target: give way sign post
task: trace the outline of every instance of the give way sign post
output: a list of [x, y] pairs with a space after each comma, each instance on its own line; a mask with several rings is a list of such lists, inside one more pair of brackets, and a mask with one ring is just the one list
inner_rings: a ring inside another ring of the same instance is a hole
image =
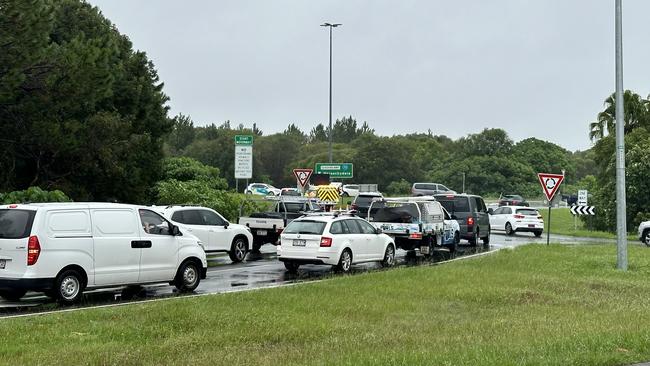
[[293, 169], [294, 176], [296, 177], [298, 185], [303, 192], [303, 194], [305, 189], [313, 172], [313, 170], [311, 169]]
[[544, 193], [548, 201], [548, 208], [549, 206], [548, 217], [547, 240], [547, 245], [549, 245], [550, 238], [551, 218], [551, 212], [552, 200], [555, 195], [558, 191], [560, 186], [564, 179], [564, 175], [562, 174], [538, 173], [538, 178], [541, 185]]

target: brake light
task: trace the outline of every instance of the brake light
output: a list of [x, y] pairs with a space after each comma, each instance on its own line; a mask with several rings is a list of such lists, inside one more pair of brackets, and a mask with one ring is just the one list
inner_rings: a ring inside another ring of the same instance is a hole
[[523, 219], [526, 217], [523, 215], [515, 214], [513, 217], [516, 219]]
[[418, 232], [416, 233], [412, 233], [409, 235], [409, 239], [413, 239], [420, 240], [422, 239], [422, 233]]
[[331, 247], [332, 243], [332, 238], [326, 237], [322, 237], [320, 243], [320, 247]]
[[39, 257], [41, 249], [39, 241], [37, 237], [38, 236], [30, 236], [28, 242], [27, 266], [35, 265]]
[[9, 208], [16, 208], [19, 206], [16, 204], [12, 204], [7, 207]]
[[467, 218], [467, 225], [469, 226], [473, 226], [474, 222], [474, 218], [470, 216], [470, 217]]

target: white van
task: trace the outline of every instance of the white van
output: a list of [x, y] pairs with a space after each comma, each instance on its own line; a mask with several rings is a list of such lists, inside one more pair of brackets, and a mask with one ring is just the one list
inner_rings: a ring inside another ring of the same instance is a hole
[[0, 297], [17, 302], [28, 290], [39, 291], [64, 303], [72, 303], [79, 300], [84, 289], [166, 282], [174, 285], [181, 291], [193, 291], [206, 276], [207, 264], [205, 253], [197, 238], [190, 234], [183, 234], [177, 227], [149, 208], [141, 206], [107, 203], [45, 203], [41, 204], [16, 204], [0, 206]]

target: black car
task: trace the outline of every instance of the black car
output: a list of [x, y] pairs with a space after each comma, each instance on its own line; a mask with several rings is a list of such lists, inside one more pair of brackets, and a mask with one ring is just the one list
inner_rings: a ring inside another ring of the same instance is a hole
[[[369, 207], [373, 200], [383, 198], [383, 194], [376, 192], [361, 192], [356, 196], [351, 204], [350, 208], [357, 211], [357, 212], [360, 217], [367, 218], [368, 214]], [[378, 204], [373, 206], [373, 210], [378, 209], [384, 205]]]
[[483, 241], [483, 246], [488, 246], [490, 241], [490, 228], [489, 215], [486, 206], [482, 197], [476, 195], [462, 194], [441, 194], [433, 196], [437, 199], [449, 213], [459, 224], [460, 228], [460, 237], [467, 240], [472, 245], [477, 245], [479, 238]]
[[499, 206], [524, 206], [528, 208], [529, 204], [522, 196], [518, 195], [502, 195], [498, 203]]

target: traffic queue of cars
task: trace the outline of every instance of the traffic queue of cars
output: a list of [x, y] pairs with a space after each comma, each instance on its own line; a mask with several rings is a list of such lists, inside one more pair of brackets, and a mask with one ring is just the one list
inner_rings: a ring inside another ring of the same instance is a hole
[[[491, 230], [502, 230], [511, 235], [517, 232], [530, 232], [539, 237], [543, 230], [543, 220], [536, 210], [522, 206], [505, 206], [489, 211], [482, 198], [475, 195], [448, 193], [419, 197], [385, 198], [379, 193], [358, 192], [354, 199], [351, 212], [325, 212], [313, 199], [279, 195], [270, 211], [239, 218], [239, 224], [231, 223], [214, 209], [194, 206], [140, 206], [110, 203], [59, 203], [27, 204], [0, 206], [0, 297], [17, 301], [28, 291], [39, 291], [63, 303], [76, 303], [87, 289], [160, 283], [170, 283], [182, 291], [193, 291], [207, 275], [207, 255], [224, 252], [235, 263], [243, 261], [249, 252], [258, 251], [263, 244], [275, 243], [278, 258], [291, 273], [304, 264], [322, 264], [335, 266], [338, 271], [348, 272], [352, 264], [376, 261], [387, 267], [394, 265], [396, 250], [418, 251], [424, 255], [431, 255], [437, 250], [455, 251], [461, 238], [476, 246], [481, 239], [485, 246], [489, 245]], [[649, 238], [650, 228], [639, 235]]]

